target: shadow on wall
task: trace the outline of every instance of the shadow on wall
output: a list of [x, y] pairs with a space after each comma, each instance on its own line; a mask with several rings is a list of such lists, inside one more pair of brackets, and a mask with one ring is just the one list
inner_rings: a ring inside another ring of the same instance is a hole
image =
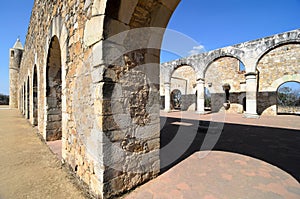
[[[181, 95], [181, 101], [180, 110], [183, 111], [187, 111], [191, 105], [195, 104], [196, 102], [196, 96], [193, 94], [189, 94], [191, 95]], [[162, 111], [165, 107], [165, 96], [160, 96], [160, 108]]]
[[272, 115], [276, 115], [277, 113], [276, 114], [277, 97], [277, 93], [275, 92], [259, 92], [257, 96], [257, 113], [261, 115], [261, 114]]
[[257, 98], [257, 110], [258, 114], [267, 115], [287, 114], [288, 115], [299, 115], [300, 113], [300, 106], [279, 106], [277, 92], [259, 92]]
[[242, 113], [245, 111], [244, 96], [246, 95], [245, 92], [230, 92], [228, 98], [230, 99], [228, 100], [226, 100], [226, 96], [225, 92], [223, 93], [211, 93], [211, 106], [212, 112], [219, 112], [225, 110], [224, 103], [228, 103], [228, 101], [229, 101], [230, 107], [228, 107], [227, 112], [232, 113]]
[[[300, 172], [299, 168], [300, 162], [300, 149], [299, 145], [300, 141], [300, 135], [297, 130], [293, 130], [277, 128], [230, 124], [224, 124], [222, 133], [217, 143], [212, 150], [232, 152], [248, 156], [265, 161], [286, 171], [300, 182]], [[166, 171], [196, 152], [199, 151], [207, 134], [208, 127], [211, 123], [208, 121], [198, 121], [185, 119], [161, 117], [161, 148], [160, 155], [161, 165], [167, 165], [163, 168], [161, 168], [161, 173]], [[173, 155], [178, 152], [181, 152], [175, 161], [170, 164], [167, 163]], [[186, 124], [195, 124], [191, 126], [183, 126], [171, 124], [175, 122], [183, 122]], [[191, 144], [187, 141], [191, 136], [195, 136]], [[180, 134], [183, 134], [180, 140], [173, 139]], [[201, 150], [207, 150], [205, 147]], [[174, 147], [167, 147], [171, 145]]]

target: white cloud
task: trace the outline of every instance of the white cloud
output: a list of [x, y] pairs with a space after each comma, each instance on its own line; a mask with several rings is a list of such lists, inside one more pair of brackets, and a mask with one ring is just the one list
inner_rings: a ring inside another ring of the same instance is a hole
[[200, 46], [194, 46], [193, 49], [188, 52], [189, 56], [198, 54], [202, 53], [206, 51], [204, 46], [202, 45], [198, 45]]

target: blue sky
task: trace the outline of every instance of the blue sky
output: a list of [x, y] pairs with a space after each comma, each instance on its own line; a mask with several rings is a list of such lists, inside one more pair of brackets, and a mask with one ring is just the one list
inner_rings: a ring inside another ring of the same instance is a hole
[[[199, 47], [200, 52], [204, 50], [208, 51], [223, 47], [261, 38], [275, 34], [300, 28], [300, 0], [225, 0], [183, 0], [176, 9], [168, 25], [169, 28], [183, 33], [197, 42]], [[162, 52], [161, 63], [181, 57], [168, 53]]]
[[2, 1], [1, 4], [2, 8], [0, 12], [0, 22], [1, 26], [0, 33], [0, 93], [5, 94], [9, 94], [9, 49], [13, 46], [17, 39], [20, 35], [21, 42], [24, 44], [25, 37], [26, 35], [31, 13], [31, 11], [33, 4], [33, 0], [20, 0], [12, 2], [13, 1]]
[[[300, 0], [251, 0], [247, 1], [243, 0], [182, 0], [172, 17], [169, 23], [168, 28], [183, 34], [195, 41], [195, 45], [190, 47], [183, 56], [188, 56], [192, 51], [195, 52], [207, 51], [239, 43], [264, 37], [283, 32], [300, 28]], [[23, 45], [30, 17], [33, 0], [26, 0], [11, 4], [10, 0], [1, 2], [2, 8], [0, 15], [1, 28], [0, 35], [0, 93], [9, 94], [8, 56], [9, 50], [14, 44], [19, 35]], [[178, 58], [178, 56], [168, 53], [162, 52], [161, 62], [163, 62]], [[165, 41], [164, 45], [169, 45]]]

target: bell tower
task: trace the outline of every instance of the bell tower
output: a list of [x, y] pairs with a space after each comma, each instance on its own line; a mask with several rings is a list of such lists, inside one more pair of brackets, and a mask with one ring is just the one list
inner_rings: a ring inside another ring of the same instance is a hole
[[10, 86], [9, 105], [10, 108], [18, 108], [18, 91], [19, 71], [20, 67], [23, 51], [24, 51], [22, 43], [21, 43], [19, 37], [16, 42], [13, 47], [13, 48], [10, 49], [10, 53], [9, 72]]

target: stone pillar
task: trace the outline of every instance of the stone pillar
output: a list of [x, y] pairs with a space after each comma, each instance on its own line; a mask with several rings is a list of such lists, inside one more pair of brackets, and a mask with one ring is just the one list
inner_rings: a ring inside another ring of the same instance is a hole
[[164, 84], [165, 94], [165, 107], [164, 111], [166, 112], [170, 112], [170, 83], [168, 82]]
[[23, 105], [22, 108], [23, 112], [22, 112], [25, 117], [26, 107], [26, 103], [25, 105], [26, 101], [26, 96], [25, 83], [24, 84], [22, 87], [23, 87], [23, 94], [22, 99], [23, 97], [22, 101]]
[[200, 114], [204, 114], [205, 112], [204, 107], [205, 103], [205, 99], [204, 95], [205, 97], [204, 84], [204, 79], [198, 79], [197, 82], [197, 87], [196, 85], [197, 93], [197, 104], [196, 113]]
[[29, 104], [29, 99], [30, 101], [29, 96], [29, 77], [26, 82], [25, 91], [25, 118], [28, 119], [29, 119], [29, 107], [30, 109]]
[[259, 117], [257, 113], [257, 73], [253, 72], [250, 72], [245, 74], [246, 80], [246, 112], [244, 113], [244, 117], [249, 118], [257, 118]]

